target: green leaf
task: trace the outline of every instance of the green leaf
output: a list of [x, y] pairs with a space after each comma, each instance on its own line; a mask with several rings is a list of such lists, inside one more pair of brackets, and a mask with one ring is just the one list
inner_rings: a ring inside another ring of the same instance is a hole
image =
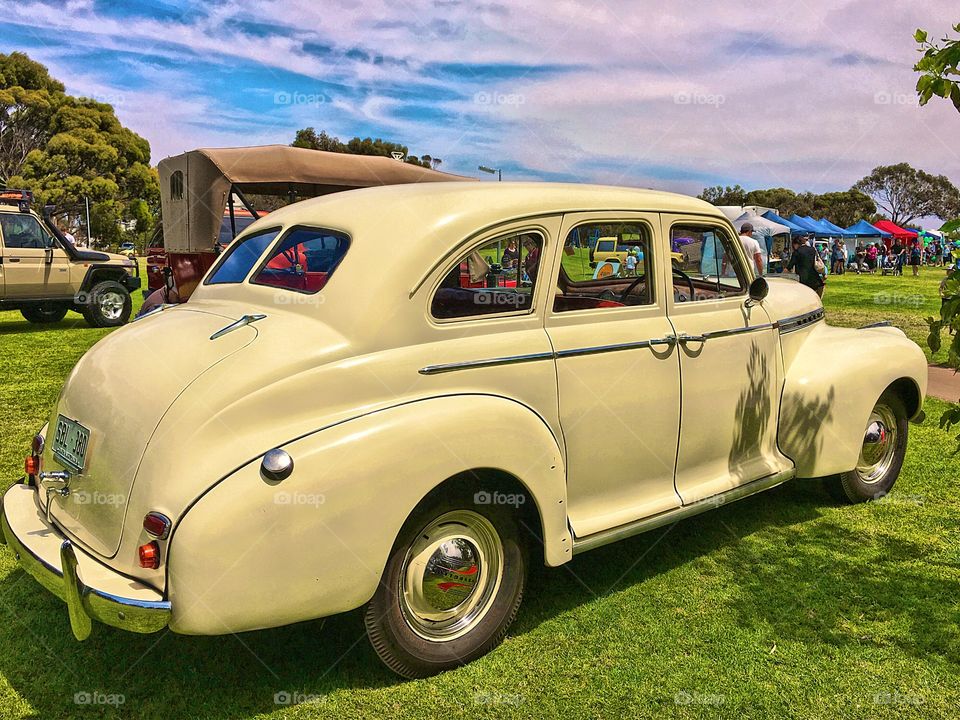
[[921, 29], [917, 29], [914, 36], [916, 43], [922, 43], [926, 42], [928, 36], [927, 32]]

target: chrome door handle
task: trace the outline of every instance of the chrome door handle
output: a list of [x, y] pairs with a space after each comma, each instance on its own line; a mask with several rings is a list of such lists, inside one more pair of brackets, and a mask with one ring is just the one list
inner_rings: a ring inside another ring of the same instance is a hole
[[702, 343], [707, 340], [707, 336], [703, 335], [692, 335], [685, 333], [681, 333], [677, 338], [678, 342], [685, 344], [689, 342], [693, 342]]

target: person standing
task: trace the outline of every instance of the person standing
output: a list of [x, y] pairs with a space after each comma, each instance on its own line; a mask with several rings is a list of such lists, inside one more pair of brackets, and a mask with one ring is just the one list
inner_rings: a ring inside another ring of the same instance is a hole
[[801, 283], [815, 291], [821, 298], [824, 290], [824, 280], [816, 268], [817, 253], [811, 246], [803, 242], [798, 236], [792, 239], [793, 251], [787, 269], [796, 272]]
[[744, 223], [740, 229], [740, 234], [739, 238], [748, 259], [754, 263], [757, 271], [757, 275], [761, 276], [765, 274], [764, 269], [763, 254], [758, 242], [753, 236], [754, 228], [751, 223]]
[[843, 274], [846, 265], [845, 261], [846, 249], [841, 239], [836, 239], [833, 246], [831, 255], [832, 265], [832, 274]]
[[919, 271], [922, 259], [922, 250], [918, 241], [914, 240], [912, 244], [910, 252], [910, 264], [913, 270], [913, 277], [919, 277]]

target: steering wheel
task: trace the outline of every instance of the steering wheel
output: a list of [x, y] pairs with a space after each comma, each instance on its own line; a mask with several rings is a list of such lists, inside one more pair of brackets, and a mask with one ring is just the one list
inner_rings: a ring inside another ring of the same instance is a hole
[[619, 302], [622, 304], [626, 304], [626, 300], [629, 295], [634, 288], [641, 283], [645, 281], [645, 275], [641, 275], [636, 278], [619, 296]]
[[673, 265], [671, 265], [673, 273], [680, 275], [686, 282], [689, 288], [690, 292], [690, 300], [695, 300], [695, 288], [693, 284], [692, 280], [684, 271], [677, 267]]

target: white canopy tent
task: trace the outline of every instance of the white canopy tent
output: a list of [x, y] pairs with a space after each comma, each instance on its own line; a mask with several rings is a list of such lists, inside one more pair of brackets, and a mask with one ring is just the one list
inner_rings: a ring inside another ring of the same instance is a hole
[[760, 245], [764, 267], [769, 268], [768, 262], [770, 253], [773, 248], [773, 237], [779, 235], [789, 236], [790, 231], [788, 227], [772, 221], [758, 214], [748, 211], [731, 220], [738, 233], [743, 223], [750, 223], [754, 229], [753, 236]]

